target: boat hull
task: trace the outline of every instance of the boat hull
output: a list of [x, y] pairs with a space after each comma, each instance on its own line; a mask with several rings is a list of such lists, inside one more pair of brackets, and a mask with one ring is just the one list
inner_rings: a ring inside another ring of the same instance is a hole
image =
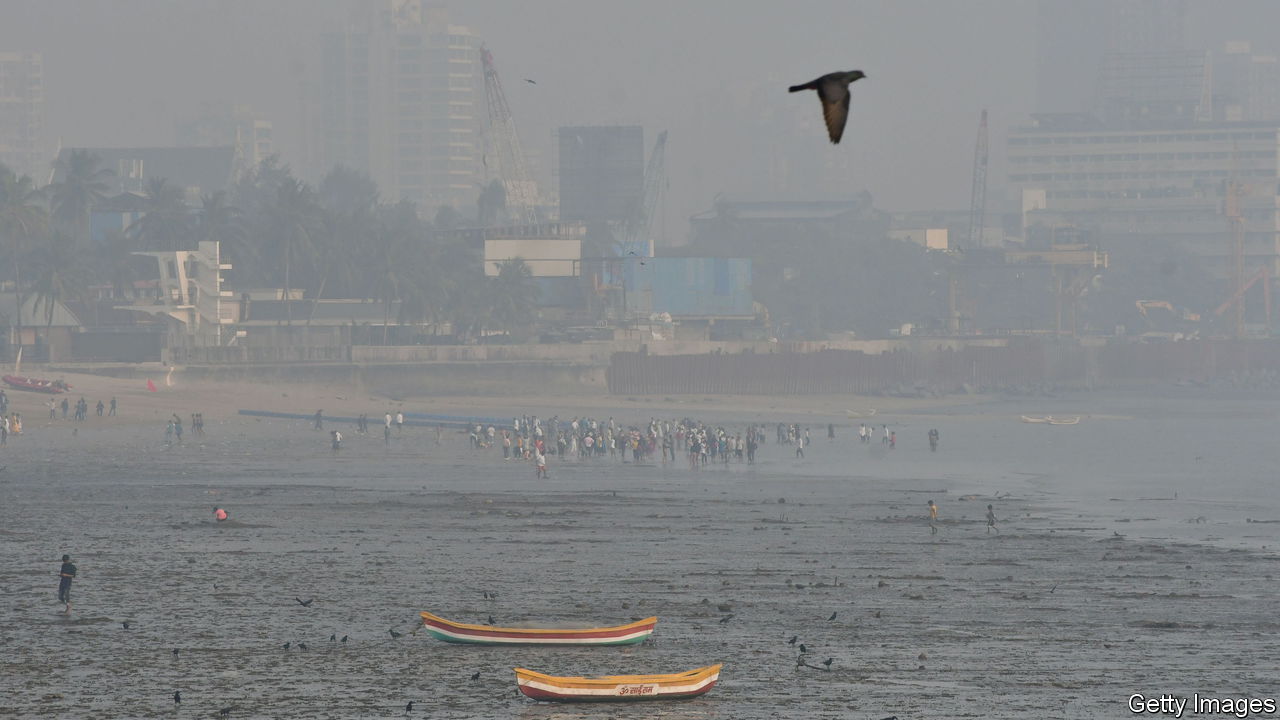
[[697, 697], [710, 691], [717, 683], [721, 665], [713, 665], [679, 674], [588, 677], [567, 677], [551, 676], [521, 668], [515, 668], [519, 692], [534, 700], [556, 702], [626, 702], [656, 700], [676, 700]]
[[434, 638], [448, 643], [491, 645], [630, 645], [642, 642], [652, 634], [658, 618], [654, 617], [620, 626], [573, 629], [551, 629], [499, 627], [458, 623], [421, 611], [424, 630]]
[[70, 386], [50, 381], [35, 378], [6, 375], [1, 378], [6, 384], [15, 389], [48, 394], [60, 394], [66, 392]]

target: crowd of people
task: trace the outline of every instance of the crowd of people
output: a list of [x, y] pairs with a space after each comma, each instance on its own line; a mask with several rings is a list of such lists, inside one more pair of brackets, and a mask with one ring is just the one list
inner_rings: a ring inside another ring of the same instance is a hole
[[536, 467], [538, 477], [546, 477], [546, 458], [551, 455], [562, 461], [579, 462], [606, 459], [616, 462], [644, 463], [657, 461], [663, 464], [675, 462], [683, 454], [692, 469], [716, 462], [727, 464], [732, 462], [754, 464], [758, 447], [765, 442], [764, 427], [752, 424], [741, 430], [735, 431], [689, 419], [675, 420], [651, 419], [643, 425], [626, 425], [609, 418], [575, 417], [565, 420], [555, 417], [522, 416], [513, 418], [510, 427], [499, 429], [495, 424], [477, 424], [468, 430], [468, 443], [473, 450], [500, 447], [504, 460], [531, 460]]

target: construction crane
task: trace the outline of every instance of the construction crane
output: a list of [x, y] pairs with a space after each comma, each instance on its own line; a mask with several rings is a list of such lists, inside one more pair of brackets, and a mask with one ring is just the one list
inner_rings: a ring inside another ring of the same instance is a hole
[[624, 234], [624, 252], [639, 252], [638, 247], [643, 243], [644, 255], [653, 257], [654, 245], [651, 235], [653, 220], [663, 185], [667, 131], [663, 130], [658, 135], [645, 170], [643, 192], [640, 205], [637, 211], [627, 223]]
[[961, 268], [958, 266], [964, 263], [963, 251], [967, 248], [972, 249], [981, 247], [984, 228], [985, 212], [986, 181], [988, 160], [988, 145], [987, 112], [984, 108], [981, 114], [975, 150], [971, 191], [971, 202], [968, 232], [963, 245], [958, 245], [950, 250], [953, 260], [948, 267], [947, 277], [948, 283], [948, 333], [957, 336], [962, 330], [962, 322], [960, 278]]
[[1224, 202], [1224, 213], [1230, 226], [1231, 260], [1231, 297], [1215, 314], [1221, 316], [1228, 305], [1234, 305], [1234, 310], [1231, 321], [1232, 335], [1235, 339], [1242, 339], [1245, 334], [1245, 303], [1244, 296], [1247, 289], [1245, 285], [1244, 248], [1245, 222], [1240, 206], [1241, 199], [1250, 189], [1233, 179], [1227, 184]]
[[975, 148], [971, 194], [970, 214], [967, 241], [969, 248], [981, 247], [984, 230], [988, 158], [988, 138], [987, 111], [983, 109], [981, 116]]
[[495, 176], [502, 182], [505, 192], [507, 210], [514, 224], [536, 224], [539, 219], [538, 209], [539, 197], [537, 187], [528, 169], [512, 116], [491, 53], [482, 45], [481, 52], [488, 120], [486, 144], [488, 150], [483, 159], [487, 176]]

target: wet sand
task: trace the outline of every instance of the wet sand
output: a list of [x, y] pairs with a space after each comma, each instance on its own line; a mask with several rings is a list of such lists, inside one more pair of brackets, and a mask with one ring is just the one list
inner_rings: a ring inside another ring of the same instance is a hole
[[[371, 437], [350, 435], [337, 457], [308, 422], [238, 418], [235, 406], [288, 411], [345, 402], [372, 415], [387, 405], [341, 392], [267, 389], [182, 388], [147, 396], [118, 381], [83, 379], [83, 388], [122, 395], [121, 418], [47, 422], [33, 411], [43, 398], [10, 392], [29, 424], [0, 454], [0, 583], [7, 590], [0, 618], [0, 717], [150, 717], [174, 715], [172, 692], [182, 690], [182, 716], [209, 717], [230, 706], [234, 717], [313, 718], [401, 717], [407, 700], [416, 701], [415, 716], [453, 718], [1128, 717], [1125, 701], [1132, 692], [1265, 697], [1276, 692], [1275, 546], [1272, 504], [1204, 510], [1196, 501], [1154, 502], [1132, 466], [1117, 472], [1119, 502], [1100, 507], [1044, 480], [1032, 458], [1090, 436], [1032, 435], [996, 401], [908, 403], [883, 417], [900, 429], [898, 450], [847, 443], [850, 421], [835, 414], [849, 399], [782, 399], [755, 409], [743, 399], [677, 403], [528, 398], [455, 402], [480, 414], [580, 407], [631, 421], [686, 415], [740, 425], [761, 415], [812, 422], [814, 442], [801, 462], [789, 447], [765, 444], [757, 467], [553, 462], [550, 480], [536, 481], [531, 465], [502, 462], [499, 451], [471, 452], [463, 435], [407, 429], [385, 449], [376, 418]], [[724, 662], [720, 685], [704, 698], [677, 703], [581, 706], [540, 705], [515, 694], [513, 665], [556, 674], [674, 672]], [[411, 633], [421, 609], [464, 622], [611, 624], [656, 614], [660, 619], [653, 641], [634, 648], [487, 648], [449, 645]], [[207, 435], [164, 449], [163, 418], [204, 411]], [[71, 617], [55, 601], [57, 559], [69, 551], [80, 568]], [[1229, 530], [1254, 533], [1253, 548], [1214, 541]], [[1025, 458], [997, 452], [1007, 437], [1026, 437]], [[813, 666], [834, 657], [830, 671], [797, 667], [796, 635]], [[922, 427], [942, 428], [941, 452], [929, 454]], [[939, 534], [931, 535], [924, 507], [929, 498], [940, 506]], [[983, 515], [990, 501], [1001, 519], [1000, 534], [987, 534]], [[841, 442], [826, 441], [826, 420], [840, 424]], [[232, 522], [212, 523], [213, 505], [228, 508]], [[404, 409], [443, 413], [444, 404], [423, 402]]]

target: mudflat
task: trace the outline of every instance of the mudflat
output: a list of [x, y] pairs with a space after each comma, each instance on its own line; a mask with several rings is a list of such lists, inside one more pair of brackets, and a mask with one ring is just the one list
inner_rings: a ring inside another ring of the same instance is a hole
[[[174, 712], [173, 691], [182, 690], [182, 715], [290, 718], [394, 717], [412, 700], [416, 715], [444, 718], [557, 717], [1122, 718], [1133, 694], [1266, 698], [1275, 688], [1276, 501], [1204, 483], [1232, 448], [1186, 449], [1186, 457], [1164, 458], [1185, 443], [1176, 423], [1151, 440], [1140, 401], [1090, 397], [1032, 403], [988, 400], [901, 404], [873, 418], [897, 431], [897, 448], [856, 441], [857, 423], [838, 409], [854, 399], [676, 402], [539, 398], [404, 401], [405, 411], [612, 417], [625, 425], [686, 416], [738, 429], [764, 421], [768, 440], [757, 464], [640, 463], [551, 458], [549, 480], [536, 480], [530, 462], [503, 462], [499, 448], [474, 450], [459, 432], [407, 427], [384, 444], [379, 413], [393, 404], [346, 390], [231, 387], [136, 389], [137, 381], [75, 378], [71, 403], [85, 390], [92, 406], [88, 421], [49, 420], [43, 397], [8, 393], [27, 422], [0, 452], [0, 647], [0, 717], [152, 717]], [[560, 675], [674, 672], [724, 662], [720, 685], [701, 699], [670, 703], [564, 709], [517, 696], [512, 666]], [[658, 615], [653, 641], [627, 648], [456, 647], [414, 633], [420, 609], [465, 622], [559, 626], [605, 625]], [[308, 422], [241, 417], [235, 408], [371, 415], [367, 437], [346, 424], [340, 453]], [[1198, 433], [1207, 411], [1226, 418], [1273, 412], [1258, 399], [1242, 398], [1189, 415], [1187, 433]], [[803, 459], [774, 442], [774, 422], [804, 423], [814, 438]], [[59, 557], [67, 551], [80, 567], [69, 617], [55, 600]], [[203, 412], [206, 434], [164, 444], [165, 417]], [[1097, 476], [1096, 466], [1068, 467], [1059, 458], [1092, 453], [1117, 468], [1100, 495], [1082, 475]], [[1017, 423], [1020, 413], [1085, 415], [1079, 427], [1050, 428]], [[96, 418], [92, 404], [119, 394], [120, 418]], [[934, 426], [942, 432], [939, 452], [929, 452], [924, 433]], [[930, 498], [941, 508], [934, 535], [927, 518]], [[987, 531], [986, 505], [994, 505], [999, 533]], [[229, 522], [212, 522], [213, 506], [229, 510]]]

